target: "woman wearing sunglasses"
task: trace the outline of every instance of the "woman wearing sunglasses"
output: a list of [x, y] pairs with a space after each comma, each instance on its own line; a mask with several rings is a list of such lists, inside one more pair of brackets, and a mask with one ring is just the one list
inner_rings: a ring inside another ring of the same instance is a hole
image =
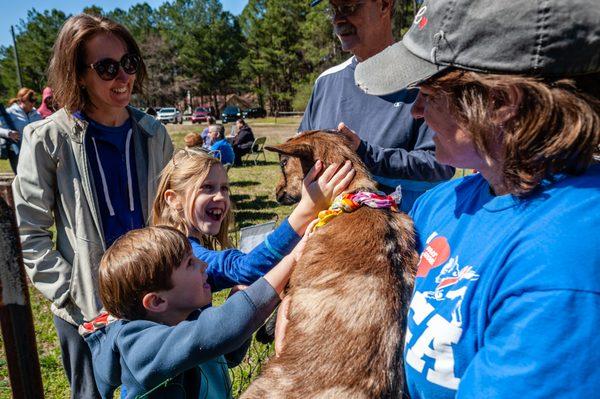
[[[138, 46], [126, 28], [106, 18], [81, 14], [68, 19], [62, 28], [55, 43], [49, 69], [49, 85], [53, 87], [55, 100], [62, 108], [48, 118], [25, 129], [18, 173], [13, 188], [26, 268], [32, 282], [51, 303], [61, 347], [63, 363], [71, 385], [71, 397], [84, 398], [99, 397], [94, 381], [90, 351], [77, 331], [77, 326], [96, 317], [101, 309], [96, 279], [99, 260], [110, 244], [127, 231], [144, 226], [156, 191], [157, 176], [173, 154], [173, 146], [165, 128], [153, 118], [129, 106], [132, 94], [141, 91], [146, 71]], [[49, 228], [55, 223], [57, 236], [55, 250]]]

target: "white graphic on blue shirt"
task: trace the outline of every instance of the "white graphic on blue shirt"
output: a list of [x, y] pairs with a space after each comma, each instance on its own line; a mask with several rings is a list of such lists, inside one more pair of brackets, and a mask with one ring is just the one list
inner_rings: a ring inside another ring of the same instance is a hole
[[462, 335], [462, 317], [461, 308], [463, 300], [471, 282], [478, 280], [479, 276], [471, 265], [461, 266], [458, 256], [451, 257], [451, 250], [446, 239], [433, 233], [429, 238], [420, 260], [417, 281], [415, 293], [410, 307], [411, 311], [408, 322], [405, 357], [407, 365], [425, 376], [428, 381], [452, 390], [456, 390], [460, 381], [454, 374], [455, 363], [453, 345], [457, 344]]
[[[480, 276], [474, 271], [472, 266], [466, 266], [461, 268], [457, 256], [448, 261], [442, 268], [439, 275], [434, 279], [437, 284], [434, 291], [427, 291], [423, 292], [426, 298], [432, 298], [438, 301], [450, 300], [455, 301], [456, 305], [452, 308], [451, 321], [454, 324], [462, 325], [461, 312], [461, 304], [467, 289], [468, 281], [476, 281]], [[466, 280], [465, 284], [460, 283]], [[456, 287], [461, 286], [460, 289]]]

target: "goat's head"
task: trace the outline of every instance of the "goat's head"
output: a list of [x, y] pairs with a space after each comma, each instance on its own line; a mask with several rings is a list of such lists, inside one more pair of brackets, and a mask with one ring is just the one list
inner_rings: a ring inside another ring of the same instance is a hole
[[285, 205], [290, 205], [300, 201], [302, 189], [302, 181], [304, 177], [317, 160], [322, 160], [325, 168], [333, 163], [341, 163], [348, 159], [352, 162], [356, 175], [348, 188], [348, 192], [354, 187], [369, 188], [375, 190], [375, 185], [366, 168], [356, 153], [351, 148], [348, 140], [336, 131], [316, 130], [301, 133], [280, 145], [274, 146], [266, 146], [265, 149], [279, 153], [281, 170], [283, 175], [276, 188], [276, 197], [278, 202]]

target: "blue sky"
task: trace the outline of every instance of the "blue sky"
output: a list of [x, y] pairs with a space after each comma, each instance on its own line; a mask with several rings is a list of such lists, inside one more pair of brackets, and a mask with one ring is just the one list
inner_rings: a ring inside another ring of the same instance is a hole
[[[27, 11], [33, 8], [41, 12], [45, 10], [54, 8], [61, 10], [67, 14], [72, 14], [81, 12], [83, 8], [92, 5], [96, 5], [107, 11], [117, 8], [127, 9], [132, 5], [139, 3], [146, 2], [155, 9], [168, 0], [64, 0], [22, 0], [18, 1], [12, 0], [1, 0], [0, 23], [0, 46], [7, 46], [12, 44], [10, 32], [10, 26], [18, 23], [19, 19], [25, 19], [27, 15]], [[221, 0], [224, 9], [231, 12], [236, 15], [239, 15], [247, 3], [247, 0]]]

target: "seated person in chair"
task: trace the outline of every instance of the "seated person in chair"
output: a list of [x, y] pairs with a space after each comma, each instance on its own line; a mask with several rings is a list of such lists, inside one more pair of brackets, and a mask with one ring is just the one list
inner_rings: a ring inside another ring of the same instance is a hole
[[252, 151], [252, 146], [254, 142], [255, 138], [253, 133], [251, 129], [243, 119], [237, 119], [236, 124], [238, 131], [233, 141], [233, 150], [235, 154], [235, 165], [239, 167], [242, 163], [242, 157]]
[[209, 130], [208, 136], [212, 143], [213, 143], [210, 147], [210, 151], [215, 154], [216, 157], [220, 159], [221, 163], [224, 165], [228, 164], [230, 165], [234, 163], [234, 160], [238, 159], [237, 155], [234, 155], [234, 150], [229, 142], [225, 138], [224, 132], [225, 132], [224, 126], [220, 124], [216, 125], [210, 125]]

